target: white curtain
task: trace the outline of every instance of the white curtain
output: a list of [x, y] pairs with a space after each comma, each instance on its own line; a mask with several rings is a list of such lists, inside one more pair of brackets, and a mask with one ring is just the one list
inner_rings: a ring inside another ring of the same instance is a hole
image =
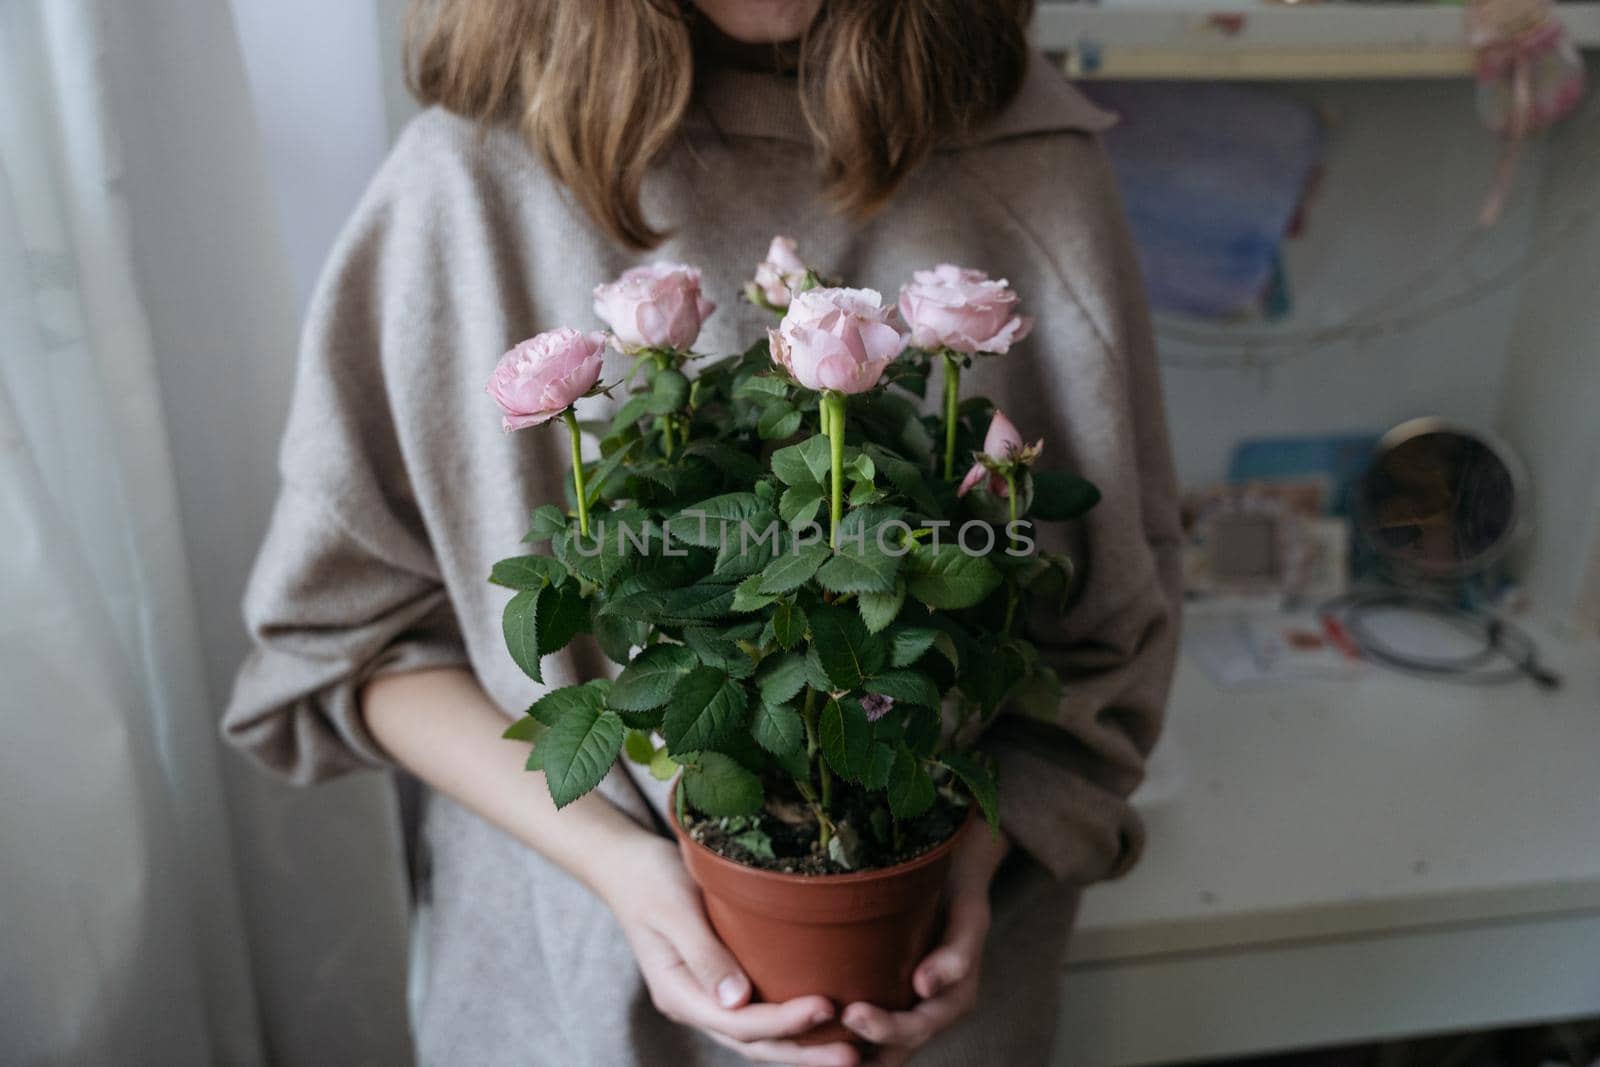
[[379, 779], [294, 795], [261, 779], [216, 743], [216, 715], [243, 642], [236, 601], [274, 489], [272, 462], [292, 360], [295, 306], [227, 6], [171, 0], [0, 0], [0, 1064], [397, 1064], [410, 1056], [403, 1015], [405, 909], [391, 803]]

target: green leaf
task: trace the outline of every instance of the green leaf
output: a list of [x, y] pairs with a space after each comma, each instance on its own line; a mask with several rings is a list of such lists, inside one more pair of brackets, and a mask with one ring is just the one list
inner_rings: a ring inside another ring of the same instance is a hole
[[617, 756], [623, 741], [624, 725], [616, 714], [591, 707], [578, 707], [563, 715], [551, 728], [538, 745], [550, 793], [558, 809], [578, 799], [596, 787], [605, 776]]
[[843, 700], [830, 699], [819, 718], [818, 731], [823, 752], [829, 763], [838, 774], [849, 779], [858, 779], [867, 768], [872, 740], [871, 727], [858, 703], [847, 698]]
[[896, 578], [901, 562], [901, 558], [883, 554], [873, 545], [869, 544], [864, 551], [858, 551], [854, 544], [847, 545], [842, 540], [838, 552], [816, 572], [816, 579], [823, 588], [836, 593], [892, 593], [896, 586]]
[[824, 435], [818, 434], [800, 443], [779, 450], [771, 455], [772, 472], [787, 485], [821, 484], [825, 482], [831, 467], [830, 447], [828, 439]]
[[779, 705], [791, 700], [806, 684], [806, 665], [804, 657], [796, 653], [768, 657], [762, 661], [755, 675], [755, 681], [763, 701], [768, 704]]
[[992, 830], [998, 831], [999, 826], [997, 785], [994, 778], [986, 767], [967, 754], [958, 752], [947, 752], [940, 757], [940, 762], [952, 771], [965, 787], [979, 807]]
[[619, 665], [625, 667], [630, 661], [632, 647], [642, 645], [647, 636], [646, 626], [643, 622], [608, 615], [602, 611], [594, 613], [591, 619], [591, 627], [597, 642], [606, 656]]
[[759, 592], [759, 586], [763, 578], [762, 574], [754, 574], [735, 587], [735, 594], [731, 610], [736, 613], [747, 613], [757, 611], [773, 603], [775, 596]]
[[898, 615], [904, 603], [906, 593], [905, 582], [897, 581], [894, 590], [889, 592], [862, 592], [858, 598], [858, 609], [869, 632], [875, 634], [880, 633], [892, 623]]
[[684, 771], [682, 783], [688, 802], [705, 815], [713, 817], [728, 817], [754, 814], [762, 807], [763, 791], [757, 776], [730, 757], [716, 751], [701, 751]]
[[657, 415], [664, 415], [677, 411], [685, 406], [688, 398], [689, 388], [688, 379], [680, 372], [669, 369], [658, 372], [655, 376], [645, 407], [646, 412]]
[[871, 748], [867, 766], [862, 775], [862, 785], [869, 789], [881, 790], [886, 788], [895, 758], [896, 748], [881, 741], [874, 741]]
[[917, 707], [910, 710], [903, 720], [903, 737], [905, 745], [915, 754], [924, 758], [930, 757], [938, 746], [942, 732], [940, 715], [934, 710]]
[[530, 772], [539, 771], [543, 771], [544, 767], [543, 763], [544, 755], [542, 748], [536, 745], [530, 752], [525, 764], [525, 769]]
[[501, 735], [503, 739], [530, 742], [536, 741], [544, 726], [539, 720], [531, 715], [527, 715], [512, 723]]
[[503, 636], [512, 659], [534, 681], [543, 683], [540, 661], [542, 657], [538, 641], [538, 613], [539, 601], [543, 589], [518, 592], [507, 604], [503, 613]]
[[654, 751], [649, 767], [649, 771], [653, 778], [659, 781], [670, 781], [679, 769], [679, 765], [670, 755], [664, 746]]
[[737, 632], [744, 627], [737, 628], [732, 635], [719, 633], [709, 627], [687, 627], [682, 631], [685, 644], [696, 654], [701, 662], [725, 671], [732, 677], [741, 679], [749, 677], [754, 671], [755, 663], [737, 642], [745, 637]]
[[591, 506], [600, 498], [602, 490], [610, 477], [621, 465], [639, 441], [635, 440], [627, 443], [589, 468], [587, 472], [586, 495]]
[[492, 567], [489, 582], [519, 591], [535, 591], [547, 585], [553, 585], [565, 581], [567, 574], [566, 569], [556, 560], [548, 556], [515, 556], [496, 562]]
[[799, 430], [802, 420], [802, 413], [786, 400], [778, 399], [772, 401], [763, 408], [757, 424], [758, 435], [764, 440], [780, 440], [792, 436]]
[[1063, 471], [1037, 471], [1033, 473], [1034, 497], [1030, 515], [1035, 518], [1048, 521], [1066, 521], [1078, 518], [1093, 508], [1102, 497], [1098, 488], [1083, 478]]
[[921, 511], [934, 515], [939, 514], [940, 509], [921, 472], [915, 465], [876, 445], [868, 444], [865, 450], [872, 458], [891, 485], [910, 500]]
[[558, 586], [548, 587], [537, 594], [539, 598], [536, 623], [538, 651], [541, 656], [551, 654], [565, 647], [577, 633], [585, 629], [589, 621], [589, 605], [578, 586], [572, 583], [565, 583]]
[[736, 484], [753, 484], [765, 474], [765, 468], [755, 457], [722, 441], [709, 438], [701, 438], [695, 440], [685, 447], [684, 454], [703, 458]]
[[686, 544], [710, 548], [719, 548], [729, 536], [739, 538], [739, 522], [754, 518], [762, 509], [761, 501], [752, 492], [735, 492], [712, 497], [684, 508], [666, 522], [666, 528], [674, 544]]
[[608, 436], [614, 436], [636, 423], [650, 412], [651, 395], [646, 393], [631, 396], [618, 407], [607, 429]]
[[815, 521], [824, 501], [826, 490], [822, 485], [814, 483], [804, 483], [786, 488], [779, 501], [779, 517], [792, 528]]
[[733, 836], [733, 842], [760, 859], [771, 860], [776, 859], [770, 836], [758, 827]]
[[554, 554], [570, 571], [597, 585], [606, 585], [617, 575], [625, 560], [619, 541], [619, 531], [606, 515], [600, 515], [591, 528], [591, 532], [586, 538], [576, 527], [558, 536], [552, 542]]
[[858, 688], [864, 678], [877, 672], [883, 667], [886, 653], [885, 642], [869, 633], [863, 621], [853, 612], [837, 607], [818, 608], [810, 613], [811, 644], [834, 691]]
[[623, 744], [624, 755], [632, 762], [642, 765], [647, 766], [652, 762], [656, 750], [649, 733], [645, 731], [630, 728], [626, 733]]
[[776, 516], [770, 510], [764, 510], [749, 519], [725, 524], [713, 573], [716, 577], [734, 579], [763, 572], [780, 552], [787, 537]]
[[906, 667], [918, 661], [934, 644], [941, 631], [931, 628], [909, 627], [896, 627], [890, 634], [892, 645], [891, 664], [896, 667]]
[[553, 726], [574, 709], [597, 712], [606, 706], [606, 692], [600, 687], [585, 683], [552, 690], [534, 702], [529, 708], [527, 714], [546, 726]]
[[666, 704], [677, 686], [699, 664], [696, 655], [689, 649], [679, 645], [657, 645], [643, 651], [622, 671], [613, 684], [606, 702], [612, 709], [628, 711], [648, 711]]
[[763, 375], [753, 375], [744, 379], [732, 390], [733, 399], [774, 398], [786, 398], [789, 394], [789, 386], [779, 378]]
[[889, 696], [898, 702], [938, 709], [941, 704], [941, 695], [935, 683], [926, 676], [911, 670], [894, 670], [866, 680], [863, 687], [869, 692]]
[[788, 593], [806, 584], [830, 556], [831, 551], [827, 545], [820, 542], [780, 554], [766, 571], [758, 588], [762, 593], [779, 594]]
[[731, 612], [735, 593], [733, 586], [714, 583], [703, 583], [692, 586], [660, 591], [648, 590], [629, 594], [607, 601], [601, 613], [639, 620], [658, 625], [677, 625], [720, 618]]
[[804, 683], [819, 693], [829, 693], [836, 688], [829, 677], [823, 667], [815, 646], [811, 645], [807, 650], [805, 657], [804, 674]]
[[773, 614], [772, 622], [774, 637], [784, 649], [793, 649], [804, 639], [808, 624], [808, 619], [804, 610], [797, 604], [785, 601], [779, 603]]
[[741, 726], [749, 698], [744, 687], [721, 670], [703, 665], [694, 668], [675, 690], [669, 703], [662, 727], [669, 751], [676, 756], [682, 753], [715, 748]]
[[547, 540], [567, 528], [567, 517], [559, 508], [551, 504], [543, 504], [533, 510], [530, 531], [524, 540], [530, 543]]
[[891, 813], [898, 819], [914, 818], [926, 812], [935, 800], [935, 788], [930, 775], [920, 760], [907, 747], [901, 746], [895, 752], [894, 760], [890, 771], [887, 792]]
[[955, 544], [945, 544], [935, 553], [917, 552], [910, 557], [908, 593], [931, 608], [949, 610], [963, 609], [980, 603], [1001, 583], [1002, 575], [986, 557], [969, 555]]
[[751, 728], [752, 735], [761, 747], [777, 756], [793, 755], [805, 746], [805, 727], [800, 715], [788, 704], [769, 704], [763, 701], [756, 709]]

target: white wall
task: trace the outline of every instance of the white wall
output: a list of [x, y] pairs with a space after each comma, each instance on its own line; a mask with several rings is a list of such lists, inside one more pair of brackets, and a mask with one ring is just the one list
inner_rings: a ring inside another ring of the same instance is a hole
[[[1600, 97], [1595, 97], [1553, 138], [1540, 209], [1540, 226], [1561, 232], [1568, 240], [1550, 243], [1525, 291], [1510, 349], [1510, 371], [1500, 415], [1503, 434], [1529, 465], [1534, 498], [1531, 531], [1521, 554], [1530, 595], [1558, 620], [1575, 620], [1591, 631], [1600, 632], [1600, 301], [1595, 298], [1600, 272]], [[1597, 71], [1591, 64], [1591, 86]], [[1586, 212], [1573, 224], [1575, 212]]]
[[[277, 203], [279, 219], [301, 311], [334, 238], [388, 149], [389, 138], [384, 99], [384, 68], [397, 67], [397, 60], [380, 52], [379, 10], [372, 0], [330, 3], [325, 0], [233, 0], [233, 9]], [[404, 0], [386, 5], [386, 30], [397, 26]]]
[[[1288, 269], [1295, 310], [1277, 329], [1298, 330], [1346, 321], [1352, 312], [1402, 287], [1425, 267], [1446, 266], [1435, 292], [1446, 294], [1524, 253], [1538, 198], [1541, 151], [1534, 145], [1523, 155], [1511, 208], [1465, 262], [1453, 254], [1472, 231], [1496, 164], [1499, 143], [1478, 123], [1470, 84], [1464, 81], [1305, 84], [1281, 89], [1321, 106], [1331, 116], [1322, 181], [1311, 203], [1306, 234], [1288, 243]], [[1179, 364], [1196, 350], [1163, 335], [1164, 377], [1182, 482], [1193, 485], [1222, 477], [1232, 445], [1243, 436], [1383, 430], [1409, 417], [1436, 413], [1486, 428], [1494, 426], [1520, 288], [1511, 286], [1427, 325], [1358, 344], [1318, 348], [1271, 369], [1184, 370]]]

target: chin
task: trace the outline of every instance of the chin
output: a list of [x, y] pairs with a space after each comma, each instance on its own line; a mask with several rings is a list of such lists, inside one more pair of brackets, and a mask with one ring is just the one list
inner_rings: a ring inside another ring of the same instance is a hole
[[810, 23], [820, 5], [820, 0], [695, 0], [696, 6], [727, 37], [744, 44], [776, 44], [798, 39]]

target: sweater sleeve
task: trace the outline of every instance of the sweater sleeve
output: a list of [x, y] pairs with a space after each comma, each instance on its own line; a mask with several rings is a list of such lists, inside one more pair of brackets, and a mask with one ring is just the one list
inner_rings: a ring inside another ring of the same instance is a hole
[[1068, 551], [1078, 565], [1079, 585], [1064, 614], [1035, 608], [1026, 631], [1063, 683], [1063, 698], [1052, 722], [1003, 712], [986, 732], [983, 746], [992, 756], [1000, 779], [1001, 822], [1013, 839], [1063, 881], [1081, 884], [1122, 875], [1135, 863], [1144, 843], [1143, 823], [1127, 799], [1143, 778], [1145, 762], [1160, 731], [1176, 655], [1181, 602], [1180, 530], [1176, 488], [1153, 340], [1141, 279], [1104, 152], [1094, 139], [1075, 138], [1069, 161], [1056, 174], [1073, 174], [1078, 214], [1063, 219], [1061, 232], [1039, 234], [1054, 251], [1073, 297], [1077, 336], [1092, 338], [1058, 395], [1055, 423], [1068, 440], [1047, 445], [1047, 457], [1064, 455], [1102, 490], [1102, 502], [1069, 529], [1053, 523], [1040, 531], [1043, 548]]
[[280, 464], [283, 484], [245, 594], [244, 613], [253, 648], [239, 671], [222, 724], [229, 742], [298, 785], [387, 762], [359, 713], [359, 690], [376, 674], [466, 664], [467, 656], [396, 430], [408, 403], [402, 375], [387, 372], [414, 341], [391, 326], [397, 307], [429, 298], [432, 229], [426, 208], [396, 194], [388, 173], [381, 171], [330, 257], [308, 311]]

